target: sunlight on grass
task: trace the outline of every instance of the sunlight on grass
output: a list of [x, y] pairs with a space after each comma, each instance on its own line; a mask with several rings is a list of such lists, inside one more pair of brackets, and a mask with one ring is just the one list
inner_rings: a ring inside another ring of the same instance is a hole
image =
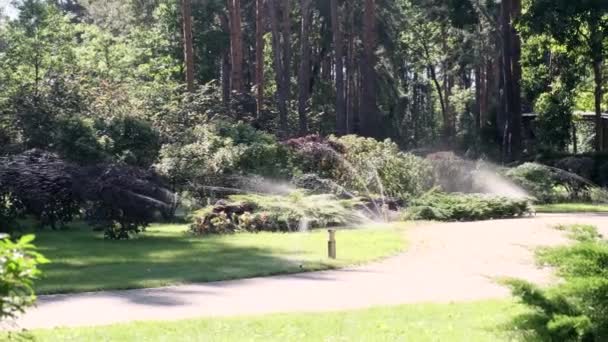
[[265, 316], [191, 320], [174, 322], [163, 322], [133, 323], [96, 328], [60, 329], [34, 331], [31, 335], [38, 341], [200, 341], [452, 341], [518, 341], [524, 339], [506, 329], [513, 318], [525, 310], [522, 306], [506, 301], [487, 301], [485, 302], [449, 304], [423, 304], [330, 313], [298, 314], [281, 314]]
[[198, 237], [189, 234], [187, 225], [154, 225], [148, 231], [137, 238], [129, 241], [105, 241], [100, 233], [92, 233], [88, 227], [77, 227], [67, 232], [38, 232], [37, 243], [42, 253], [52, 262], [42, 267], [45, 276], [36, 284], [38, 293], [58, 293], [102, 290], [156, 287], [191, 282], [205, 282], [336, 268], [368, 262], [399, 253], [405, 248], [404, 231], [405, 223], [342, 230], [338, 231], [338, 260], [327, 260], [327, 231], [319, 230], [308, 233], [248, 233], [220, 236]]
[[560, 204], [555, 204], [535, 205], [536, 212], [541, 213], [608, 213], [608, 204], [600, 204], [578, 203], [558, 203]]

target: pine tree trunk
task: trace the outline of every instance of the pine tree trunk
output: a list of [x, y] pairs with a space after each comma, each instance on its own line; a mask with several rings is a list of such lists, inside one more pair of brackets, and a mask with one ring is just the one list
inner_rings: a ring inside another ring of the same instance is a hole
[[375, 51], [377, 46], [376, 21], [376, 7], [375, 0], [365, 0], [364, 4], [363, 27], [363, 55], [361, 69], [362, 67], [362, 85], [360, 123], [360, 131], [363, 136], [378, 138], [381, 136], [380, 122], [378, 115], [376, 88], [376, 73], [375, 69], [376, 61]]
[[283, 50], [284, 48], [283, 56], [284, 70], [283, 79], [286, 95], [286, 100], [289, 100], [291, 96], [290, 92], [291, 72], [291, 15], [291, 0], [282, 0], [283, 5], [282, 14], [283, 14], [282, 19]]
[[595, 124], [596, 134], [596, 139], [595, 143], [597, 152], [602, 152], [605, 146], [604, 139], [604, 131], [602, 123], [602, 107], [603, 92], [602, 88], [603, 84], [603, 71], [602, 69], [603, 61], [601, 57], [597, 57], [593, 64], [595, 87], [594, 95], [596, 120]]
[[476, 135], [479, 136], [481, 129], [481, 119], [482, 97], [482, 77], [481, 73], [482, 67], [479, 63], [475, 67], [475, 113], [475, 125]]
[[355, 117], [355, 106], [356, 102], [355, 99], [356, 77], [355, 50], [355, 25], [354, 20], [355, 6], [351, 3], [349, 3], [349, 30], [348, 37], [347, 60], [347, 97], [346, 124], [347, 122], [346, 133], [350, 134], [354, 133]]
[[288, 64], [284, 62], [289, 59], [284, 55], [285, 51], [289, 51], [289, 49], [283, 47], [282, 44], [286, 44], [288, 40], [284, 36], [282, 41], [281, 30], [279, 22], [279, 12], [280, 8], [279, 4], [280, 0], [269, 0], [269, 7], [271, 27], [272, 37], [273, 53], [275, 68], [275, 81], [277, 85], [277, 105], [279, 112], [279, 116], [280, 136], [285, 137], [288, 135], [288, 112], [287, 103], [289, 95], [288, 85], [285, 81], [289, 81], [289, 71]]
[[257, 116], [260, 117], [263, 109], [264, 95], [264, 41], [263, 37], [264, 33], [264, 0], [256, 0], [256, 60], [255, 73], [256, 95], [256, 107]]
[[504, 158], [507, 160], [513, 160], [512, 139], [513, 131], [512, 122], [514, 98], [513, 59], [513, 54], [511, 32], [511, 0], [503, 0], [501, 6], [502, 57], [502, 65], [503, 69], [502, 71], [504, 82], [504, 92], [505, 116], [506, 129], [503, 135], [503, 148]]
[[[231, 71], [231, 58], [230, 47], [224, 49], [222, 56], [221, 78], [222, 98], [223, 104], [228, 107], [230, 103], [230, 97], [231, 93], [230, 89]], [[228, 17], [224, 13], [219, 14], [220, 25], [225, 32], [230, 32]]]
[[310, 8], [312, 0], [301, 0], [301, 15], [302, 19], [301, 28], [301, 37], [300, 54], [301, 56], [298, 77], [298, 103], [299, 125], [299, 133], [303, 136], [307, 134], [308, 130], [308, 125], [307, 110], [309, 97], [310, 77], [310, 44], [309, 37], [311, 22], [311, 10]]
[[231, 57], [231, 90], [241, 93], [244, 91], [243, 76], [243, 48], [242, 37], [241, 14], [240, 0], [228, 0], [228, 4], [230, 33]]
[[341, 20], [339, 11], [338, 0], [330, 0], [332, 28], [333, 33], [334, 51], [335, 82], [336, 86], [336, 131], [339, 136], [347, 134], [347, 124], [345, 98], [344, 87], [343, 42], [343, 36], [341, 26]]
[[513, 23], [518, 20], [521, 15], [521, 0], [511, 0], [512, 9], [511, 7], [512, 17], [510, 25], [511, 29], [511, 36], [513, 53], [512, 56], [512, 76], [513, 88], [511, 110], [511, 120], [510, 124], [511, 130], [511, 157], [514, 161], [520, 159], [522, 151], [522, 110], [521, 87], [522, 76], [521, 55], [521, 39]]
[[182, 0], [181, 5], [183, 29], [184, 51], [185, 73], [187, 88], [188, 92], [193, 92], [195, 87], [194, 66], [193, 38], [192, 25], [192, 19], [191, 0]]

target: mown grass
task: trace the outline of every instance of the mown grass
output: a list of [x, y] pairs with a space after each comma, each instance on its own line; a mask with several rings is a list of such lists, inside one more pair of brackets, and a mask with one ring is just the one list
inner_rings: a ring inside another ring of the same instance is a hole
[[27, 335], [34, 341], [124, 341], [265, 341], [444, 341], [456, 342], [495, 341], [526, 341], [530, 336], [510, 331], [509, 326], [513, 318], [526, 311], [523, 307], [509, 301], [486, 301], [484, 302], [448, 304], [423, 304], [329, 313], [299, 314], [281, 314], [257, 317], [246, 317], [192, 320], [172, 322], [139, 322], [102, 327], [44, 330], [33, 331]]
[[539, 213], [608, 213], [608, 204], [600, 204], [578, 203], [560, 203], [558, 204], [553, 204], [535, 205], [534, 209]]
[[338, 245], [338, 260], [327, 259], [327, 232], [323, 230], [306, 233], [248, 233], [220, 236], [198, 237], [189, 234], [187, 225], [155, 225], [135, 239], [127, 241], [105, 241], [101, 233], [95, 233], [85, 226], [76, 226], [67, 231], [52, 232], [48, 231], [38, 232], [35, 243], [51, 263], [42, 266], [43, 276], [36, 284], [37, 293], [41, 294], [156, 287], [191, 282], [205, 282], [336, 268], [370, 261], [396, 254], [405, 248], [403, 223], [391, 225], [339, 231], [337, 235]]

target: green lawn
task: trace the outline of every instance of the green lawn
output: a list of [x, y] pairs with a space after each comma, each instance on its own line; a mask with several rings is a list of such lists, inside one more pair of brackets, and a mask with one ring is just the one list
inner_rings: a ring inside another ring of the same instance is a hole
[[558, 203], [560, 204], [555, 204], [535, 205], [535, 211], [541, 213], [608, 213], [608, 204], [600, 204], [578, 203]]
[[130, 323], [105, 327], [32, 331], [29, 335], [35, 341], [123, 341], [275, 341], [448, 341], [452, 342], [459, 341], [524, 341], [523, 336], [507, 331], [511, 321], [516, 315], [525, 312], [523, 307], [508, 301], [488, 301], [484, 302], [451, 304], [424, 304], [331, 313], [299, 314], [281, 314], [266, 316], [192, 320], [173, 322]]
[[327, 232], [323, 230], [307, 233], [265, 233], [253, 234], [247, 233], [224, 236], [198, 237], [187, 234], [187, 225], [155, 225], [136, 239], [128, 241], [105, 241], [100, 233], [95, 233], [85, 227], [62, 232], [38, 232], [36, 243], [51, 263], [43, 266], [43, 278], [37, 282], [37, 292], [41, 294], [155, 287], [191, 282], [203, 282], [327, 269], [362, 263], [396, 254], [405, 248], [404, 231], [405, 223], [370, 227], [364, 229], [342, 230], [337, 233], [338, 260], [327, 260]]

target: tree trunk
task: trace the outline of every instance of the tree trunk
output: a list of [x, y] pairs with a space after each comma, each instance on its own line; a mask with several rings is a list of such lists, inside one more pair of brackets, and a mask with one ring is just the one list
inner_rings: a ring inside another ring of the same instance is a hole
[[307, 134], [308, 130], [307, 109], [309, 96], [310, 78], [310, 46], [309, 35], [311, 23], [311, 10], [310, 8], [312, 0], [301, 0], [301, 14], [302, 18], [301, 27], [301, 38], [300, 53], [301, 57], [300, 62], [298, 78], [298, 103], [299, 125], [299, 133], [303, 136]]
[[338, 0], [330, 0], [333, 37], [334, 47], [334, 57], [336, 92], [336, 131], [339, 136], [347, 134], [347, 124], [345, 98], [344, 85], [343, 44], [343, 36], [340, 23], [341, 24], [338, 4]]
[[[443, 98], [443, 105], [442, 109], [444, 113], [444, 141], [449, 147], [452, 143], [455, 135], [454, 115], [451, 104], [451, 94], [453, 79], [451, 68], [452, 63], [450, 59], [451, 58], [448, 54], [441, 63], [442, 72]], [[444, 24], [441, 29], [443, 39], [441, 41], [441, 47], [443, 51], [448, 51], [448, 33]]]
[[363, 45], [362, 72], [362, 85], [360, 123], [360, 131], [363, 136], [379, 138], [381, 134], [380, 123], [378, 116], [376, 89], [376, 73], [375, 69], [376, 61], [375, 51], [377, 46], [376, 29], [376, 9], [375, 0], [365, 0], [364, 4], [363, 27]]
[[438, 94], [444, 125], [447, 125], [449, 122], [449, 115], [447, 111], [447, 107], [446, 102], [444, 96], [444, 90], [440, 83], [434, 66], [429, 64], [427, 68], [429, 73], [429, 74]]
[[346, 133], [350, 134], [354, 133], [355, 121], [355, 103], [356, 105], [355, 96], [356, 78], [355, 49], [355, 20], [354, 22], [355, 6], [351, 3], [349, 3], [349, 19], [348, 17], [349, 25], [348, 41], [347, 56], [347, 96], [346, 125], [347, 123]]
[[195, 87], [194, 80], [195, 80], [194, 75], [194, 60], [193, 43], [192, 20], [191, 0], [182, 0], [181, 5], [183, 29], [185, 73], [187, 88], [188, 92], [193, 92]]
[[475, 128], [476, 132], [475, 133], [478, 138], [481, 130], [481, 118], [482, 96], [482, 76], [481, 74], [482, 66], [479, 62], [475, 67], [475, 72], [474, 70], [475, 76], [475, 112], [474, 110], [475, 118]]
[[[230, 103], [230, 94], [231, 96], [230, 85], [231, 74], [230, 47], [224, 49], [222, 56], [221, 78], [222, 98], [223, 104], [228, 107]], [[224, 13], [220, 13], [219, 17], [220, 25], [225, 32], [229, 32], [230, 30], [227, 17]]]
[[264, 93], [264, 41], [263, 37], [264, 33], [264, 0], [256, 0], [256, 59], [255, 74], [257, 115], [259, 118], [263, 109]]
[[511, 29], [512, 51], [512, 78], [513, 86], [511, 110], [511, 120], [510, 124], [511, 130], [511, 158], [514, 160], [519, 160], [522, 152], [522, 110], [521, 87], [522, 76], [521, 55], [521, 39], [513, 23], [514, 21], [518, 20], [521, 15], [521, 0], [510, 0], [511, 2], [512, 19], [510, 25]]
[[284, 48], [283, 56], [284, 70], [283, 79], [286, 95], [286, 99], [289, 100], [291, 96], [290, 97], [291, 67], [291, 16], [290, 18], [291, 10], [291, 0], [282, 0], [283, 4], [282, 19], [283, 50]]
[[241, 93], [244, 91], [243, 76], [243, 48], [242, 37], [241, 14], [240, 0], [228, 0], [229, 23], [230, 29], [231, 62], [231, 90]]
[[506, 125], [506, 129], [503, 135], [503, 145], [504, 157], [508, 160], [512, 160], [513, 153], [512, 146], [512, 138], [513, 130], [512, 123], [514, 95], [513, 64], [513, 54], [511, 34], [511, 0], [503, 0], [501, 6], [502, 57], [503, 61], [502, 65], [503, 69], [502, 71], [504, 82], [504, 92], [505, 112], [506, 116], [505, 121]]
[[604, 143], [604, 131], [602, 123], [602, 106], [603, 92], [602, 88], [603, 84], [603, 72], [602, 68], [603, 62], [601, 55], [595, 59], [593, 65], [595, 85], [594, 97], [595, 103], [595, 121], [596, 139], [595, 143], [597, 152], [603, 152], [605, 144]]
[[287, 41], [284, 36], [282, 41], [280, 25], [279, 24], [279, 0], [269, 0], [269, 7], [271, 27], [272, 37], [273, 53], [275, 68], [275, 81], [277, 85], [277, 105], [279, 112], [280, 135], [285, 138], [288, 134], [288, 114], [287, 101], [289, 96], [288, 83], [286, 85], [286, 81], [289, 81], [289, 69], [288, 64], [284, 62], [289, 59], [285, 56], [283, 56], [286, 50], [282, 45], [286, 43]]

